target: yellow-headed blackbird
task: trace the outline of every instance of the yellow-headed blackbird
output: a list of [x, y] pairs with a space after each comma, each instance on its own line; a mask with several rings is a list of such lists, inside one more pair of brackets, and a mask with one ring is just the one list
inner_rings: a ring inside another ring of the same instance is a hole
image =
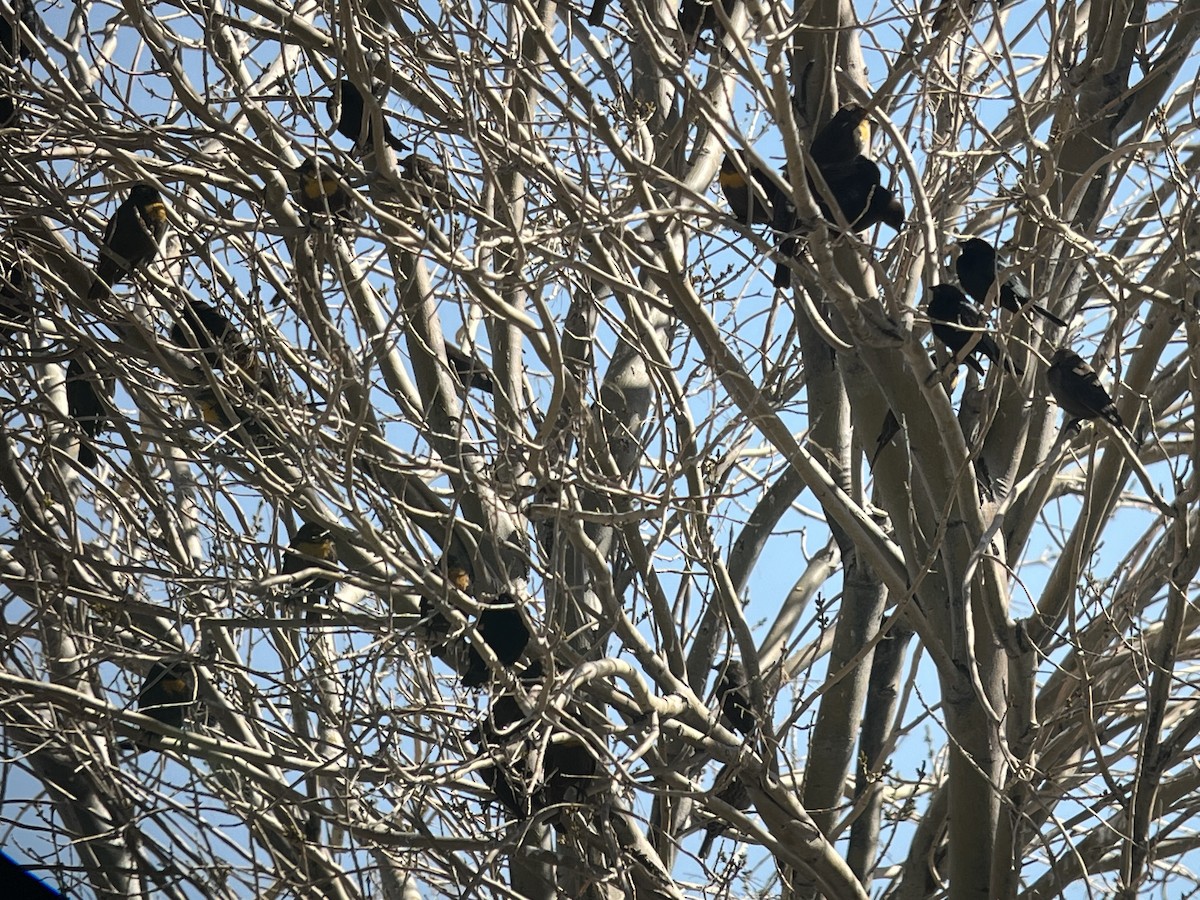
[[[791, 206], [780, 190], [762, 169], [749, 163], [742, 151], [729, 151], [722, 161], [719, 176], [719, 182], [734, 217], [745, 225], [775, 224], [777, 220], [776, 211], [777, 206], [787, 209]], [[747, 173], [756, 182], [752, 191], [746, 177]]]
[[[337, 555], [333, 537], [328, 528], [315, 523], [304, 523], [297, 532], [284, 552], [281, 570], [282, 575], [294, 575], [313, 568], [328, 571], [336, 570]], [[292, 600], [304, 594], [321, 594], [336, 584], [336, 578], [314, 574], [298, 582], [289, 590], [288, 599]]]
[[[1003, 353], [993, 338], [983, 330], [988, 326], [985, 317], [969, 303], [965, 295], [955, 286], [942, 284], [934, 287], [928, 309], [933, 335], [951, 351], [957, 364], [966, 363], [982, 375], [984, 371], [976, 356], [981, 354], [994, 363], [999, 363], [1003, 358]], [[1004, 361], [1011, 373], [1019, 375], [1021, 371], [1008, 360]], [[962, 358], [967, 346], [977, 338], [973, 348]]]
[[450, 342], [446, 340], [445, 349], [447, 359], [460, 382], [468, 389], [475, 389], [494, 395], [494, 379], [488, 367]]
[[34, 282], [26, 275], [23, 263], [18, 260], [11, 263], [0, 278], [0, 335], [10, 337], [16, 332], [26, 330], [32, 319], [33, 313], [33, 304], [36, 297]]
[[[367, 154], [374, 150], [370, 116], [366, 112], [362, 92], [348, 78], [340, 81], [340, 111], [338, 107], [338, 94], [332, 95], [326, 100], [326, 108], [331, 120], [336, 121], [336, 131], [354, 142], [353, 152], [357, 155]], [[405, 150], [407, 146], [392, 133], [386, 118], [381, 117], [385, 143], [395, 151]]]
[[336, 216], [350, 214], [353, 204], [351, 195], [343, 182], [343, 173], [340, 168], [328, 160], [309, 157], [294, 171], [299, 181], [299, 186], [294, 195], [296, 201], [307, 213]]
[[206, 302], [188, 299], [179, 314], [179, 320], [174, 323], [170, 331], [170, 341], [177, 346], [200, 351], [213, 370], [223, 369], [225, 357], [236, 360], [239, 356], [244, 354], [242, 337], [231, 321], [214, 307]]
[[[28, 60], [33, 58], [32, 50], [24, 41], [20, 41], [19, 29], [6, 17], [0, 14], [0, 58]], [[17, 16], [17, 21], [23, 22], [31, 33], [37, 33], [38, 18], [33, 0], [14, 0], [12, 6]]]
[[1070, 348], [1060, 348], [1053, 354], [1047, 378], [1051, 392], [1068, 417], [1064, 430], [1069, 430], [1082, 421], [1102, 418], [1128, 434], [1115, 403], [1101, 383], [1095, 370]]
[[[726, 764], [717, 773], [712, 790], [713, 796], [728, 805], [740, 811], [747, 811], [752, 803], [750, 794], [744, 783], [736, 773], [735, 767], [731, 764]], [[714, 818], [705, 829], [705, 836], [699, 851], [699, 859], [705, 859], [709, 853], [716, 838], [726, 831], [727, 825], [723, 820]]]
[[132, 187], [128, 198], [120, 204], [107, 226], [96, 268], [96, 278], [89, 292], [89, 299], [98, 299], [107, 295], [111, 288], [132, 272], [145, 266], [155, 258], [168, 223], [167, 210], [159, 192], [149, 184], [137, 183]]
[[0, 851], [0, 893], [22, 900], [66, 900], [66, 896], [47, 884], [30, 871], [20, 865], [6, 854]]
[[[469, 562], [453, 550], [446, 553], [434, 566], [434, 571], [439, 572], [451, 584], [462, 592], [470, 594], [473, 580], [473, 573]], [[451, 632], [450, 623], [436, 606], [431, 598], [422, 595], [419, 605], [419, 614], [424, 623], [423, 632], [425, 639], [432, 641], [436, 638], [443, 638]]]
[[[138, 711], [168, 726], [178, 729], [184, 729], [197, 698], [197, 683], [195, 670], [191, 664], [182, 660], [163, 660], [153, 663], [143, 682], [138, 699]], [[160, 742], [161, 736], [148, 732], [144, 732], [136, 741], [122, 745], [123, 749], [135, 746], [144, 749], [151, 749]]]
[[91, 361], [85, 366], [76, 358], [72, 358], [67, 367], [65, 386], [69, 416], [77, 425], [84, 435], [79, 444], [78, 459], [81, 465], [94, 469], [98, 461], [95, 451], [87, 441], [93, 440], [106, 430], [111, 416], [115, 390], [115, 376], [102, 365]]
[[748, 687], [748, 677], [743, 663], [739, 660], [730, 659], [724, 664], [722, 673], [715, 688], [715, 694], [721, 706], [721, 710], [733, 730], [748, 736], [754, 731], [757, 720], [752, 708]]
[[[998, 271], [1005, 263], [999, 259], [995, 246], [982, 239], [972, 238], [959, 243], [960, 251], [956, 261], [956, 271], [964, 291], [980, 304], [985, 302], [997, 279]], [[1027, 307], [1058, 326], [1066, 329], [1067, 323], [1044, 307], [1032, 301], [1029, 290], [1018, 276], [1013, 274], [1000, 285], [998, 301], [1003, 308], [1018, 313]]]
[[0, 129], [5, 129], [13, 127], [18, 124], [18, 109], [11, 95], [6, 93], [0, 95]]
[[[794, 205], [784, 192], [772, 182], [769, 176], [760, 168], [749, 164], [742, 153], [735, 151], [726, 154], [722, 162], [719, 179], [724, 194], [735, 217], [745, 225], [769, 224], [777, 231], [786, 233], [794, 230], [796, 223], [796, 213]], [[779, 288], [790, 285], [790, 274], [784, 261], [780, 259], [777, 263], [773, 284]], [[790, 257], [796, 253], [796, 238], [788, 236], [782, 239], [780, 245], [780, 257]], [[742, 172], [744, 168], [754, 181], [754, 191]]]
[[839, 168], [852, 163], [856, 157], [865, 155], [870, 145], [870, 128], [867, 118], [867, 111], [860, 105], [854, 102], [843, 105], [833, 117], [814, 137], [809, 149], [812, 160], [823, 173], [834, 172]]
[[[509, 668], [519, 660], [530, 639], [530, 633], [525, 623], [515, 597], [509, 593], [503, 593], [489, 601], [482, 601], [486, 604], [479, 616], [477, 628], [480, 637], [492, 650], [501, 664]], [[461, 683], [468, 688], [479, 687], [490, 682], [493, 674], [479, 651], [472, 645], [468, 643], [468, 661]]]

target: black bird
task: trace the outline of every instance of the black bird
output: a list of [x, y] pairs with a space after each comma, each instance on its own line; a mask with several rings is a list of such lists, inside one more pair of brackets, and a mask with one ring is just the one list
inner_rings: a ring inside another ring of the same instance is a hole
[[[959, 242], [960, 252], [956, 261], [956, 272], [964, 291], [982, 305], [996, 282], [998, 271], [1004, 264], [993, 245], [979, 237]], [[1069, 324], [1042, 306], [1033, 302], [1028, 288], [1015, 273], [1000, 285], [998, 301], [1003, 308], [1018, 313], [1028, 306], [1035, 312], [1060, 327], [1066, 328]]]
[[[374, 148], [370, 117], [366, 112], [362, 93], [354, 83], [344, 78], [340, 83], [340, 97], [341, 103], [339, 111], [337, 94], [331, 95], [326, 102], [326, 108], [331, 120], [335, 121], [337, 132], [354, 142], [353, 152], [358, 156], [372, 152]], [[385, 143], [394, 150], [398, 151], [406, 149], [406, 145], [393, 134], [386, 119], [381, 117]]]
[[[903, 227], [906, 215], [905, 208], [894, 192], [882, 185], [880, 168], [873, 160], [861, 155], [841, 166], [819, 169], [842, 216], [854, 232], [862, 232], [882, 223], [898, 231]], [[833, 224], [837, 222], [823, 194], [814, 184], [812, 189], [823, 217]]]
[[[182, 730], [186, 724], [197, 697], [196, 673], [192, 665], [184, 660], [163, 660], [153, 663], [143, 682], [138, 699], [138, 711], [168, 726]], [[160, 743], [161, 736], [150, 732], [144, 732], [136, 741], [123, 743], [121, 747], [126, 750], [134, 746], [143, 749], [151, 749]]]
[[[794, 205], [784, 191], [774, 184], [765, 171], [749, 163], [741, 151], [732, 151], [723, 158], [719, 178], [720, 185], [735, 218], [746, 225], [769, 224], [778, 232], [791, 233], [796, 227], [796, 211]], [[773, 283], [777, 287], [790, 286], [790, 273], [783, 259], [795, 255], [797, 244], [795, 236], [786, 236], [780, 242], [780, 258], [777, 262]], [[743, 168], [754, 181], [754, 190], [743, 174]]]
[[[744, 225], [774, 224], [776, 220], [776, 206], [781, 204], [786, 209], [790, 204], [764, 170], [750, 163], [743, 152], [734, 150], [727, 153], [722, 162], [719, 175], [720, 186], [734, 217]], [[751, 189], [744, 173], [748, 173], [755, 183], [755, 188]]]
[[680, 30], [687, 39], [689, 46], [694, 46], [704, 31], [710, 31], [715, 41], [720, 41], [725, 32], [717, 7], [718, 2], [723, 9], [727, 19], [732, 17], [737, 5], [737, 0], [683, 0], [678, 10], [678, 18]]
[[[525, 623], [515, 597], [509, 593], [502, 593], [492, 600], [484, 601], [485, 605], [478, 618], [477, 629], [480, 637], [492, 650], [501, 664], [509, 668], [518, 661], [530, 640], [530, 633]], [[482, 656], [473, 644], [468, 644], [468, 659], [462, 682], [465, 687], [474, 688], [488, 683], [492, 677], [492, 673]]]
[[0, 94], [0, 129], [6, 129], [16, 126], [19, 121], [17, 105], [10, 94]]
[[715, 688], [715, 694], [720, 703], [722, 712], [734, 730], [745, 736], [751, 735], [757, 725], [757, 718], [754, 714], [748, 688], [748, 678], [743, 662], [731, 659], [724, 664], [722, 673]]
[[95, 451], [89, 443], [106, 430], [110, 420], [115, 392], [115, 376], [104, 365], [91, 361], [86, 367], [76, 358], [71, 358], [66, 371], [65, 386], [69, 416], [84, 434], [79, 443], [78, 462], [88, 468], [94, 468], [98, 461]]
[[[282, 575], [295, 575], [306, 570], [317, 569], [328, 572], [336, 571], [337, 553], [330, 529], [316, 523], [304, 523], [296, 533], [284, 551], [281, 571]], [[313, 574], [298, 582], [290, 588], [286, 599], [294, 600], [303, 595], [320, 595], [336, 584], [337, 579], [331, 576]]]
[[[451, 584], [464, 593], [471, 595], [473, 572], [469, 562], [452, 549], [442, 557], [433, 567], [434, 571], [438, 572]], [[419, 616], [423, 623], [422, 634], [427, 641], [436, 642], [450, 634], [451, 625], [429, 596], [421, 596], [419, 604]]]
[[[743, 781], [739, 778], [733, 765], [727, 763], [717, 772], [712, 789], [713, 796], [728, 805], [740, 811], [747, 811], [752, 803], [750, 794]], [[727, 823], [715, 817], [706, 827], [703, 841], [699, 851], [699, 858], [703, 860], [707, 857], [716, 839], [727, 830]]]
[[[17, 46], [18, 31], [13, 22], [4, 16], [0, 14], [0, 58], [28, 60], [32, 59], [33, 55], [31, 48], [23, 41]], [[39, 20], [34, 3], [30, 0], [14, 0], [11, 5], [18, 16], [18, 20], [24, 23], [30, 32], [37, 33]]]
[[311, 214], [347, 217], [352, 212], [353, 202], [351, 194], [343, 182], [344, 174], [341, 169], [328, 160], [309, 157], [293, 171], [299, 181], [299, 186], [294, 195], [296, 202], [307, 212]]
[[188, 299], [170, 331], [170, 340], [174, 345], [200, 351], [212, 369], [219, 370], [223, 368], [225, 359], [237, 359], [244, 355], [244, 341], [231, 320], [207, 302]]
[[99, 299], [110, 293], [110, 289], [132, 272], [144, 267], [157, 256], [160, 242], [168, 225], [167, 209], [158, 190], [146, 183], [136, 183], [131, 189], [128, 198], [120, 204], [106, 228], [96, 268], [96, 278], [89, 291], [89, 299]]
[[[544, 758], [544, 771], [545, 785], [541, 800], [541, 808], [551, 807], [582, 806], [591, 811], [598, 805], [593, 796], [608, 778], [601, 770], [600, 761], [592, 750], [582, 740], [559, 733], [553, 736], [545, 751]], [[561, 808], [552, 820], [556, 828], [561, 830], [564, 823], [562, 814], [567, 811]]]
[[[1003, 357], [1001, 349], [992, 337], [984, 331], [987, 324], [985, 317], [969, 303], [965, 295], [955, 286], [942, 284], [934, 287], [927, 311], [931, 321], [932, 332], [952, 353], [958, 364], [965, 362], [982, 375], [984, 371], [976, 356], [981, 354], [994, 363], [1000, 362]], [[1005, 360], [1010, 372], [1018, 375], [1022, 373], [1009, 360]], [[964, 352], [970, 343], [977, 338], [973, 348], [963, 359]]]
[[23, 263], [18, 259], [9, 265], [0, 280], [0, 335], [11, 338], [16, 332], [26, 330], [33, 319], [33, 303], [36, 298], [36, 289], [31, 279], [27, 277]]
[[853, 163], [855, 158], [866, 154], [870, 141], [870, 128], [867, 118], [867, 112], [861, 105], [852, 102], [844, 105], [814, 137], [808, 151], [812, 159], [822, 173], [833, 173], [840, 167]]
[[413, 152], [401, 161], [401, 175], [420, 203], [428, 208], [439, 209], [449, 207], [463, 200], [455, 190], [445, 169], [442, 165], [429, 158]]
[[468, 389], [476, 389], [489, 394], [494, 394], [494, 379], [488, 367], [479, 360], [463, 351], [451, 342], [445, 341], [445, 350], [447, 359], [460, 382]]
[[1086, 420], [1102, 418], [1132, 438], [1117, 410], [1115, 402], [1101, 383], [1095, 370], [1075, 352], [1068, 348], [1059, 348], [1052, 356], [1047, 378], [1051, 392], [1068, 417], [1064, 430], [1068, 430]]

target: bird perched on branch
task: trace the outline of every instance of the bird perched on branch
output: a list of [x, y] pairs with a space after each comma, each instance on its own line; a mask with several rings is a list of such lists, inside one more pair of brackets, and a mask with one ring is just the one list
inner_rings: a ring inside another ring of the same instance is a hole
[[[478, 618], [476, 626], [480, 637], [492, 650], [501, 664], [509, 668], [519, 660], [530, 639], [530, 633], [526, 625], [516, 598], [511, 593], [502, 593], [493, 599], [482, 601], [485, 605]], [[469, 688], [479, 687], [491, 681], [492, 673], [484, 658], [473, 645], [468, 645], [468, 656], [466, 669], [463, 675], [462, 684]]]
[[739, 660], [731, 659], [724, 663], [722, 673], [715, 687], [715, 694], [720, 704], [722, 713], [733, 729], [743, 735], [749, 736], [755, 729], [758, 720], [754, 714], [748, 688], [749, 683], [744, 664]]
[[[197, 681], [194, 667], [188, 661], [164, 659], [153, 663], [144, 680], [138, 696], [138, 711], [168, 726], [178, 729], [184, 729], [197, 698]], [[161, 736], [155, 733], [144, 731], [136, 740], [121, 744], [121, 749], [152, 749], [161, 742]]]
[[[751, 794], [737, 773], [737, 768], [732, 764], [726, 764], [718, 772], [714, 780], [712, 791], [713, 797], [740, 811], [747, 811], [752, 803]], [[723, 819], [713, 818], [706, 827], [705, 834], [698, 855], [701, 860], [707, 857], [716, 839], [727, 830], [728, 825]]]
[[332, 573], [336, 572], [337, 555], [334, 540], [329, 529], [317, 523], [305, 523], [299, 529], [284, 552], [280, 574], [285, 575], [295, 575], [308, 570], [315, 569], [330, 573], [326, 575], [315, 573], [297, 581], [289, 590], [286, 599], [290, 601], [305, 595], [319, 595], [325, 593], [338, 582]]
[[[745, 154], [739, 151], [730, 151], [723, 159], [719, 176], [719, 183], [734, 216], [740, 222], [747, 225], [768, 224], [777, 232], [788, 234], [796, 228], [796, 211], [794, 205], [784, 191], [776, 185], [766, 172], [748, 161]], [[780, 260], [777, 265], [774, 281], [775, 287], [787, 286], [791, 280], [784, 261]], [[780, 239], [780, 257], [790, 257], [796, 253], [796, 239], [790, 235]]]
[[1139, 443], [1129, 431], [1118, 412], [1115, 402], [1101, 383], [1095, 370], [1074, 351], [1066, 347], [1056, 350], [1052, 357], [1047, 379], [1052, 394], [1067, 416], [1064, 432], [1078, 427], [1081, 422], [1098, 418], [1103, 419], [1119, 430], [1135, 445]]
[[[980, 304], [985, 303], [997, 280], [999, 270], [1005, 265], [992, 244], [979, 237], [959, 242], [960, 252], [956, 260], [956, 272], [964, 291]], [[1027, 307], [1059, 327], [1066, 328], [1068, 323], [1032, 300], [1029, 290], [1016, 274], [1008, 277], [999, 287], [998, 302], [1005, 309], [1019, 313]]]
[[958, 363], [965, 362], [982, 375], [984, 371], [976, 356], [983, 355], [995, 364], [1003, 360], [1011, 373], [1018, 375], [1022, 372], [1005, 358], [998, 344], [985, 330], [987, 326], [986, 318], [973, 306], [959, 289], [951, 285], [942, 284], [933, 287], [927, 311], [931, 321], [932, 332], [951, 352]]
[[[340, 81], [339, 91], [326, 99], [326, 108], [331, 120], [335, 122], [337, 132], [354, 142], [353, 153], [357, 155], [366, 155], [374, 150], [371, 118], [367, 113], [362, 92], [354, 83], [347, 79]], [[382, 129], [385, 143], [394, 150], [399, 151], [406, 149], [406, 145], [393, 134], [387, 121], [381, 116]], [[338, 102], [340, 94], [340, 108]]]
[[84, 435], [79, 441], [78, 462], [88, 468], [95, 468], [99, 459], [90, 443], [107, 429], [112, 413], [115, 394], [115, 376], [107, 367], [83, 354], [71, 359], [66, 370], [65, 386], [69, 416]]
[[89, 291], [89, 299], [99, 299], [108, 295], [111, 288], [132, 272], [144, 267], [156, 257], [168, 224], [167, 210], [158, 190], [145, 182], [132, 185], [128, 198], [120, 204], [106, 228], [96, 268], [96, 277]]
[[487, 366], [475, 357], [465, 352], [451, 342], [445, 341], [445, 350], [447, 359], [457, 378], [462, 385], [469, 389], [476, 389], [489, 394], [494, 394], [494, 378]]
[[833, 171], [852, 163], [856, 157], [866, 154], [870, 145], [870, 128], [867, 111], [858, 103], [851, 102], [843, 105], [837, 112], [814, 137], [809, 148], [809, 155], [821, 171]]
[[30, 47], [25, 41], [19, 39], [20, 33], [14, 22], [22, 22], [31, 33], [37, 33], [39, 20], [33, 0], [12, 0], [11, 5], [18, 18], [12, 20], [0, 14], [0, 59], [11, 59], [30, 60], [34, 56]]
[[0, 278], [0, 335], [11, 337], [17, 332], [27, 329], [33, 318], [33, 305], [36, 298], [36, 289], [34, 283], [26, 274], [23, 261], [18, 259], [10, 263]]
[[703, 31], [711, 32], [714, 42], [720, 42], [726, 31], [717, 8], [718, 2], [727, 19], [731, 19], [736, 9], [738, 0], [682, 0], [678, 10], [678, 19], [680, 30], [686, 39], [690, 49], [694, 49]]
[[244, 340], [230, 319], [207, 302], [188, 299], [184, 304], [170, 331], [170, 341], [177, 346], [200, 351], [212, 370], [219, 370], [224, 367], [226, 359], [236, 360], [244, 357], [247, 351]]
[[294, 172], [298, 179], [298, 188], [294, 195], [297, 204], [309, 214], [349, 218], [353, 208], [353, 197], [344, 184], [344, 174], [340, 168], [330, 161], [308, 156]]

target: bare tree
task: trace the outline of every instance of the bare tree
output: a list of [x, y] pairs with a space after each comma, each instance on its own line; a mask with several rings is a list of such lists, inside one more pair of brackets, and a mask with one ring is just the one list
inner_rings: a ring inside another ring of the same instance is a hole
[[[1195, 88], [1200, 7], [1166, 2], [858, 4], [843, 0], [661, 4], [241, 3], [14, 5], [4, 0], [0, 76], [0, 338], [5, 625], [0, 691], [6, 761], [4, 846], [73, 895], [197, 897], [1050, 897], [1084, 887], [1125, 897], [1195, 892], [1197, 710], [1192, 680], [1200, 637], [1192, 590], [1200, 560], [1193, 402], [1199, 381]], [[1002, 250], [974, 272], [961, 243], [976, 236]], [[839, 144], [826, 126], [846, 109], [856, 124]]]

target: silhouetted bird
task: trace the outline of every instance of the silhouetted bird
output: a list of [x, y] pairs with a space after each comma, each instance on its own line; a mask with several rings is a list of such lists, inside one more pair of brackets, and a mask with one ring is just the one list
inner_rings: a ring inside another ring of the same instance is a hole
[[27, 330], [33, 318], [33, 304], [36, 297], [36, 290], [32, 279], [27, 276], [22, 261], [18, 259], [9, 264], [0, 280], [0, 334], [10, 337], [17, 332]]
[[98, 461], [95, 451], [89, 442], [97, 437], [107, 429], [111, 417], [115, 392], [115, 376], [104, 366], [93, 361], [91, 367], [86, 367], [76, 358], [71, 358], [66, 371], [65, 386], [69, 416], [76, 424], [82, 433], [78, 450], [78, 462], [85, 467], [94, 468]]
[[447, 359], [460, 382], [469, 389], [476, 389], [490, 394], [494, 394], [494, 379], [489, 369], [480, 361], [446, 340], [445, 349]]
[[[328, 572], [336, 572], [337, 555], [334, 540], [328, 528], [316, 523], [305, 523], [299, 529], [284, 552], [281, 570], [282, 575], [294, 575], [313, 568]], [[336, 578], [319, 574], [312, 574], [297, 582], [289, 589], [286, 600], [294, 600], [303, 595], [318, 595], [330, 589], [337, 582]]]
[[852, 102], [843, 105], [838, 111], [814, 137], [808, 151], [813, 161], [822, 172], [832, 172], [853, 163], [856, 157], [864, 155], [870, 147], [870, 128], [867, 117], [867, 111], [859, 104]]
[[[1001, 349], [992, 337], [984, 331], [987, 325], [985, 317], [969, 303], [965, 295], [955, 286], [942, 284], [934, 287], [928, 309], [933, 335], [949, 349], [958, 363], [965, 362], [981, 374], [985, 371], [975, 356], [982, 354], [994, 363], [1000, 362], [1003, 357]], [[1017, 375], [1021, 372], [1009, 361], [1005, 360], [1008, 369]], [[977, 341], [969, 353], [965, 353], [967, 346], [977, 337]]]
[[[597, 805], [595, 795], [608, 779], [602, 772], [598, 758], [588, 745], [577, 738], [556, 734], [546, 748], [543, 762], [544, 766], [545, 787], [541, 799], [541, 808], [554, 807], [583, 807], [591, 813]], [[556, 828], [561, 828], [564, 821], [562, 816], [567, 810], [563, 808], [551, 819]]]
[[0, 14], [0, 59], [15, 59], [28, 60], [33, 58], [32, 50], [25, 41], [18, 42], [19, 31], [14, 25], [14, 21], [22, 21], [30, 32], [36, 33], [38, 28], [38, 17], [33, 0], [14, 0], [10, 4], [17, 16], [17, 20], [12, 20]]
[[[357, 86], [347, 79], [340, 81], [340, 111], [338, 105], [338, 94], [331, 95], [326, 102], [326, 108], [330, 117], [336, 124], [337, 132], [354, 142], [353, 152], [357, 155], [369, 153], [374, 149], [371, 127], [371, 118], [366, 113], [363, 95]], [[381, 116], [385, 144], [398, 151], [405, 149], [406, 145], [393, 134], [386, 119]]]
[[[168, 726], [184, 730], [197, 697], [196, 672], [190, 663], [182, 660], [162, 660], [153, 663], [143, 682], [138, 699], [138, 711]], [[121, 743], [122, 750], [135, 746], [142, 749], [151, 749], [161, 743], [161, 736], [152, 732], [145, 731], [134, 741]]]
[[[820, 170], [832, 197], [853, 232], [862, 232], [882, 223], [898, 231], [904, 225], [906, 213], [903, 205], [891, 190], [882, 186], [880, 168], [874, 161], [864, 156], [858, 156], [843, 166]], [[811, 184], [822, 216], [832, 223], [837, 222], [822, 192]]]
[[703, 31], [710, 31], [715, 42], [719, 42], [726, 32], [717, 9], [717, 2], [721, 5], [727, 19], [731, 18], [737, 6], [737, 0], [683, 0], [678, 10], [678, 18], [680, 30], [687, 39], [689, 46], [694, 47]]
[[[747, 225], [768, 224], [776, 231], [786, 234], [792, 232], [796, 225], [796, 211], [794, 205], [784, 191], [778, 187], [762, 169], [749, 163], [741, 151], [731, 151], [723, 159], [718, 181], [736, 219]], [[777, 263], [773, 284], [779, 288], [790, 285], [790, 274], [783, 258], [794, 256], [797, 246], [796, 237], [788, 235], [782, 238], [780, 244], [780, 258]], [[743, 168], [753, 181], [753, 191], [743, 172]]]
[[[752, 803], [750, 794], [743, 781], [739, 778], [733, 765], [727, 763], [718, 772], [714, 780], [712, 791], [713, 796], [728, 805], [740, 811], [747, 811]], [[716, 839], [727, 830], [727, 823], [723, 820], [714, 817], [706, 827], [703, 841], [698, 854], [700, 859], [706, 859]]]
[[[530, 633], [525, 623], [515, 597], [509, 593], [503, 593], [489, 601], [480, 601], [486, 604], [479, 616], [477, 628], [480, 637], [492, 650], [501, 664], [509, 668], [519, 660], [530, 639]], [[469, 644], [467, 665], [462, 680], [464, 686], [470, 688], [479, 687], [491, 681], [492, 673], [481, 654], [473, 645]]]
[[168, 221], [166, 207], [159, 192], [153, 187], [144, 183], [136, 183], [131, 189], [128, 198], [119, 205], [114, 215], [107, 225], [96, 268], [96, 277], [89, 291], [89, 299], [98, 299], [107, 295], [110, 289], [132, 272], [144, 267], [157, 256], [160, 242], [166, 231]]
[[12, 96], [6, 93], [0, 94], [0, 129], [5, 129], [14, 127], [19, 124], [18, 108]]
[[309, 157], [293, 171], [298, 178], [299, 186], [294, 195], [296, 201], [306, 212], [316, 215], [345, 216], [352, 211], [353, 203], [352, 195], [343, 183], [344, 175], [340, 168], [328, 160]]
[[1064, 431], [1077, 426], [1082, 421], [1101, 418], [1107, 421], [1133, 439], [1117, 410], [1116, 404], [1102, 384], [1095, 370], [1070, 348], [1059, 348], [1052, 356], [1047, 378], [1051, 392], [1066, 414], [1067, 420]]
[[402, 160], [401, 169], [402, 177], [420, 203], [427, 208], [441, 209], [449, 208], [462, 199], [455, 190], [445, 169], [441, 164], [424, 156], [414, 153]]
[[[993, 245], [980, 238], [972, 238], [958, 243], [961, 249], [956, 261], [956, 271], [963, 290], [981, 305], [985, 302], [996, 281], [998, 272], [1004, 265]], [[1013, 274], [1004, 281], [999, 290], [998, 302], [1004, 308], [1014, 312], [1020, 312], [1027, 306], [1040, 315], [1060, 327], [1067, 328], [1067, 323], [1044, 307], [1032, 301], [1030, 292], [1017, 275]]]
[[[727, 153], [722, 162], [719, 175], [719, 183], [733, 215], [740, 222], [747, 225], [772, 224], [776, 221], [775, 209], [778, 201], [782, 201], [785, 207], [790, 206], [780, 190], [762, 169], [750, 163], [743, 152], [734, 150]], [[752, 191], [746, 177], [746, 173], [754, 180], [755, 186]]]
[[740, 660], [730, 659], [724, 664], [722, 673], [715, 688], [715, 694], [720, 703], [722, 713], [735, 731], [748, 736], [754, 731], [758, 720], [754, 713], [748, 689], [748, 678], [744, 665]]
[[170, 339], [174, 345], [200, 351], [212, 369], [222, 370], [226, 358], [235, 360], [245, 355], [244, 341], [231, 320], [207, 302], [189, 299], [185, 301], [177, 321], [171, 326]]

